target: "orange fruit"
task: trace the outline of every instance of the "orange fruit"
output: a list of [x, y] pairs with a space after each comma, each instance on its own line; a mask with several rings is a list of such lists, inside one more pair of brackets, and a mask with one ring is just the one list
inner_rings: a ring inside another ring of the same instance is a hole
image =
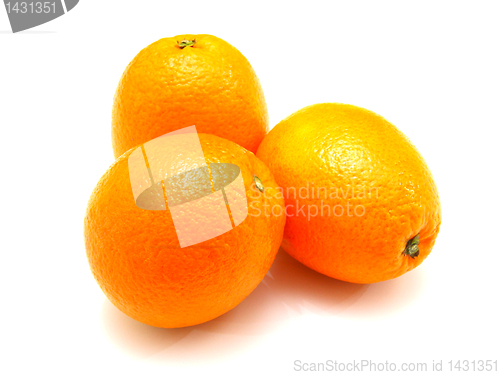
[[287, 218], [282, 247], [293, 257], [307, 266], [328, 276], [353, 283], [373, 283], [397, 277], [418, 266], [431, 252], [441, 224], [441, 209], [437, 189], [429, 168], [418, 151], [398, 129], [382, 117], [370, 111], [351, 105], [327, 103], [309, 106], [289, 116], [273, 128], [260, 145], [257, 154], [267, 165], [284, 192]]
[[129, 149], [169, 132], [193, 125], [197, 127], [198, 132], [212, 134], [231, 140], [251, 151], [255, 152], [268, 130], [268, 111], [260, 83], [252, 67], [245, 57], [232, 45], [214, 36], [208, 35], [181, 35], [174, 37], [161, 39], [143, 49], [127, 66], [119, 82], [114, 99], [112, 115], [112, 146], [116, 158]]
[[[150, 325], [169, 328], [195, 325], [216, 318], [238, 305], [262, 280], [270, 267], [280, 246], [285, 222], [285, 214], [277, 210], [267, 215], [256, 215], [255, 211], [264, 205], [283, 207], [283, 201], [278, 188], [268, 168], [252, 153], [232, 142], [213, 135], [198, 134], [206, 161], [210, 165], [212, 183], [216, 165], [223, 163], [232, 163], [241, 169], [244, 202], [253, 205], [244, 220], [234, 228], [209, 240], [181, 248], [172, 217], [171, 207], [161, 210], [139, 208], [134, 199], [130, 177], [129, 166], [131, 156], [136, 148], [131, 149], [116, 160], [99, 181], [89, 200], [84, 222], [86, 252], [92, 273], [105, 294], [116, 307], [134, 319]], [[200, 181], [196, 175], [191, 175], [191, 179], [183, 178], [179, 186], [189, 195], [196, 191]], [[192, 161], [188, 156], [184, 161], [179, 159], [175, 162], [189, 166]], [[265, 194], [256, 187], [256, 183], [266, 187]], [[214, 224], [219, 225], [218, 216], [214, 213]], [[203, 232], [206, 228], [199, 224], [196, 230]], [[235, 221], [235, 212], [231, 212], [231, 220]], [[197, 221], [196, 212], [191, 219]]]

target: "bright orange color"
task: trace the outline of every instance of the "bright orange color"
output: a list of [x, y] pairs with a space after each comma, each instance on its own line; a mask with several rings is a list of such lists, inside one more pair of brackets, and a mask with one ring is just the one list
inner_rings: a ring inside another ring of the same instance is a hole
[[[255, 215], [256, 210], [266, 205], [283, 207], [283, 200], [279, 195], [279, 190], [268, 168], [252, 153], [230, 141], [212, 135], [198, 134], [207, 163], [231, 163], [240, 167], [245, 187], [247, 200], [253, 208], [243, 222], [230, 231], [212, 239], [189, 247], [180, 248], [169, 209], [165, 211], [140, 210], [134, 201], [129, 175], [128, 158], [134, 149], [130, 150], [117, 159], [100, 180], [91, 196], [86, 212], [84, 228], [86, 249], [91, 269], [98, 283], [111, 302], [127, 315], [146, 324], [161, 327], [179, 327], [195, 325], [215, 318], [235, 307], [259, 284], [272, 264], [281, 242], [285, 223], [285, 215], [276, 210], [268, 215]], [[258, 176], [267, 189], [265, 194], [256, 189], [254, 175]]]
[[[441, 221], [441, 210], [437, 189], [430, 171], [420, 153], [398, 129], [382, 117], [370, 111], [350, 105], [326, 103], [309, 106], [286, 118], [272, 129], [259, 147], [257, 154], [269, 167], [277, 182], [284, 190], [287, 219], [282, 247], [293, 257], [316, 271], [341, 280], [357, 283], [373, 283], [397, 277], [421, 264], [431, 251], [438, 233]], [[414, 257], [404, 254], [407, 244], [419, 234], [419, 253]]]
[[[235, 48], [219, 38], [209, 35], [180, 35], [175, 37], [161, 39], [145, 48], [132, 60], [123, 73], [115, 94], [112, 116], [112, 140], [114, 154], [116, 158], [129, 149], [169, 132], [195, 124], [198, 132], [212, 134], [231, 140], [251, 151], [255, 152], [268, 130], [268, 114], [263, 92], [259, 80], [247, 59]], [[195, 40], [194, 45], [182, 47], [182, 42]]]

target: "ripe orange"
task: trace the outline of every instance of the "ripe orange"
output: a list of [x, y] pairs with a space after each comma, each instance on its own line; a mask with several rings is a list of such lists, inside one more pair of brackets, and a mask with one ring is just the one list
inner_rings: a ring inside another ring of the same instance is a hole
[[[195, 325], [213, 319], [238, 305], [261, 281], [270, 267], [280, 246], [285, 222], [285, 215], [277, 210], [267, 215], [255, 215], [255, 210], [250, 210], [245, 220], [228, 232], [201, 243], [181, 248], [176, 232], [169, 207], [164, 212], [138, 208], [134, 200], [129, 173], [129, 158], [135, 148], [120, 156], [99, 181], [89, 201], [84, 222], [85, 245], [92, 273], [105, 294], [113, 304], [130, 317], [147, 324], [160, 327], [179, 327]], [[207, 163], [231, 163], [240, 167], [248, 203], [257, 208], [267, 205], [283, 207], [283, 200], [268, 168], [252, 153], [230, 141], [212, 135], [198, 134]], [[183, 190], [196, 190], [197, 179], [183, 179]], [[256, 188], [256, 182], [266, 187], [266, 195]], [[189, 166], [190, 159], [181, 161]]]
[[438, 233], [441, 221], [441, 210], [437, 189], [430, 171], [420, 153], [398, 129], [382, 117], [370, 111], [350, 105], [326, 103], [309, 106], [288, 117], [273, 128], [260, 145], [257, 154], [269, 167], [277, 182], [284, 190], [287, 219], [282, 247], [293, 257], [316, 271], [341, 280], [357, 283], [373, 283], [397, 277], [421, 264], [431, 251]]
[[235, 47], [220, 39], [210, 35], [180, 35], [175, 37], [161, 39], [143, 49], [129, 64], [122, 75], [115, 94], [112, 115], [112, 141], [114, 154], [116, 158], [129, 149], [169, 132], [193, 125], [197, 127], [198, 132], [212, 134], [231, 140], [251, 151], [255, 152], [268, 130], [268, 114], [263, 92], [259, 81], [252, 67], [245, 57]]

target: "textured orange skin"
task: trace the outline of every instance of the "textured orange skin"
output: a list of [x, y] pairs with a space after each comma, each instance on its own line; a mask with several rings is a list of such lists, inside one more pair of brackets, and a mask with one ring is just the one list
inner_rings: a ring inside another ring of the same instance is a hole
[[[115, 94], [112, 115], [112, 146], [116, 158], [129, 149], [169, 132], [196, 124], [197, 132], [212, 134], [231, 140], [255, 153], [269, 128], [268, 111], [260, 83], [252, 67], [245, 57], [234, 47], [219, 38], [209, 35], [180, 35], [175, 37], [161, 39], [145, 48], [132, 60], [123, 73]], [[181, 49], [176, 42], [184, 40], [196, 40], [194, 46]]]
[[[259, 147], [257, 155], [270, 169], [279, 185], [285, 189], [285, 203], [288, 207], [283, 247], [290, 255], [309, 267], [328, 276], [353, 283], [373, 283], [397, 277], [418, 266], [430, 253], [438, 233], [441, 221], [441, 210], [437, 189], [430, 171], [420, 153], [398, 129], [382, 117], [370, 111], [350, 105], [327, 103], [309, 106], [291, 115], [273, 128]], [[327, 187], [328, 197], [322, 190], [313, 197], [311, 188], [305, 199], [294, 199], [292, 191], [287, 195], [286, 188], [307, 186], [313, 187]], [[407, 241], [418, 234], [420, 238], [419, 255], [413, 259], [403, 254]], [[297, 205], [317, 205], [319, 214], [308, 221], [307, 215], [297, 214]], [[344, 213], [337, 207], [337, 215], [329, 214], [325, 207], [321, 217], [321, 198], [326, 206], [342, 205]], [[359, 208], [357, 217], [353, 210], [356, 205], [365, 206], [365, 215]], [[347, 210], [348, 200], [351, 207], [349, 217]]]
[[[185, 248], [180, 247], [169, 211], [156, 211], [142, 210], [136, 206], [132, 194], [128, 170], [128, 158], [133, 148], [116, 160], [99, 181], [89, 201], [84, 222], [85, 242], [88, 260], [94, 277], [110, 301], [124, 313], [137, 320], [150, 325], [169, 328], [195, 325], [215, 318], [235, 307], [259, 284], [272, 264], [281, 243], [285, 222], [285, 215], [254, 216], [248, 215], [245, 221], [232, 230], [210, 240]], [[264, 204], [284, 206], [276, 184], [268, 169], [255, 155], [230, 141], [211, 135], [199, 134], [206, 161], [210, 163], [232, 163], [239, 166], [244, 180], [248, 202], [259, 207]], [[267, 199], [255, 189], [253, 175], [257, 175], [268, 189]]]

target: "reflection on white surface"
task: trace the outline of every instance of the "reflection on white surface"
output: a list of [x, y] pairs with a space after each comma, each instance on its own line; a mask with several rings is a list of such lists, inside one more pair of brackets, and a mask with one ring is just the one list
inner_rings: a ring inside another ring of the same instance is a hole
[[[104, 328], [117, 346], [129, 355], [141, 358], [153, 357], [159, 360], [177, 361], [182, 364], [194, 357], [201, 361], [209, 359], [223, 360], [226, 356], [230, 357], [253, 343], [259, 342], [274, 331], [282, 329], [293, 329], [293, 321], [302, 318], [323, 316], [332, 325], [340, 325], [346, 319], [354, 319], [365, 320], [393, 314], [417, 300], [424, 285], [424, 273], [417, 269], [397, 279], [369, 285], [352, 284], [333, 279], [313, 271], [292, 258], [281, 249], [270, 270], [262, 282], [243, 302], [227, 313], [213, 320], [196, 326], [173, 329], [167, 329], [152, 327], [136, 321], [122, 313], [107, 300], [103, 306], [102, 316]], [[411, 284], [411, 294], [407, 291]]]

